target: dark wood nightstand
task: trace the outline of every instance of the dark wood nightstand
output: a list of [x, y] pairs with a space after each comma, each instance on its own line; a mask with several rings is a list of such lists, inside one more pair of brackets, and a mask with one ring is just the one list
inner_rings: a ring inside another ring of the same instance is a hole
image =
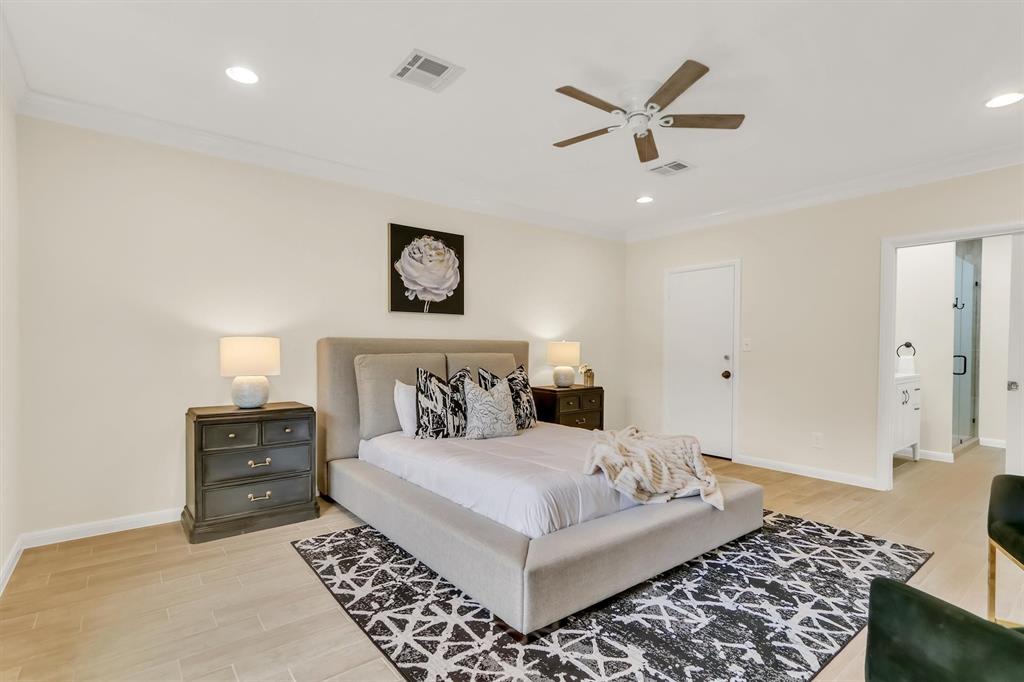
[[296, 402], [269, 403], [262, 408], [244, 409], [233, 406], [191, 407], [186, 414], [186, 503], [180, 519], [191, 541], [195, 543], [319, 517], [314, 476], [316, 420], [314, 408]]
[[603, 403], [603, 387], [589, 387], [581, 385], [574, 385], [570, 387], [562, 388], [551, 386], [536, 386], [532, 388], [539, 420], [574, 427], [589, 429], [602, 429], [604, 416]]

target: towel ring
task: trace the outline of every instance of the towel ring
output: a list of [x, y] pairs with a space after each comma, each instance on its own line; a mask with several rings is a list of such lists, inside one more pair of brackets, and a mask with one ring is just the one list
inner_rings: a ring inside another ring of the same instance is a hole
[[900, 350], [904, 348], [909, 348], [913, 352], [909, 355], [913, 356], [916, 355], [916, 349], [910, 341], [907, 341], [897, 347], [896, 352], [897, 357], [901, 357]]

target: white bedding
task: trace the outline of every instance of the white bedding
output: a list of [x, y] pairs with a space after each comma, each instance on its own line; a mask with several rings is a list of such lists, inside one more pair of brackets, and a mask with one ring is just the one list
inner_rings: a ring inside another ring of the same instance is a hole
[[590, 431], [542, 422], [516, 436], [484, 440], [446, 439], [433, 440], [412, 438], [398, 431], [359, 442], [359, 458], [532, 538], [637, 505], [634, 501], [610, 487], [603, 473], [585, 475], [582, 470], [594, 435]]

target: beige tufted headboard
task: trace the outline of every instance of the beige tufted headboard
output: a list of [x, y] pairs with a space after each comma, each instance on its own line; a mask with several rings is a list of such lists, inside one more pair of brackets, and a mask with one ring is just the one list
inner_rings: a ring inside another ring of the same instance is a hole
[[327, 493], [325, 471], [327, 460], [356, 457], [360, 436], [359, 408], [354, 361], [356, 356], [372, 354], [421, 353], [511, 353], [518, 364], [528, 367], [529, 343], [525, 341], [368, 338], [333, 337], [320, 339], [317, 344], [317, 451], [318, 481], [321, 491]]

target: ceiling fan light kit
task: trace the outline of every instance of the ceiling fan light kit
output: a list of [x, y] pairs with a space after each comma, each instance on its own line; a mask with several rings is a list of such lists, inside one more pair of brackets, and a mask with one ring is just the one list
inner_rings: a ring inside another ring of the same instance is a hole
[[[554, 143], [555, 147], [563, 148], [581, 142], [624, 128], [632, 134], [640, 161], [644, 163], [655, 160], [659, 156], [651, 127], [675, 128], [736, 129], [741, 125], [745, 117], [740, 114], [661, 114], [664, 109], [710, 70], [706, 65], [688, 59], [670, 78], [660, 85], [652, 81], [638, 81], [627, 86], [620, 95], [626, 105], [618, 106], [571, 86], [561, 86], [557, 92], [610, 113], [616, 118], [616, 124]], [[653, 95], [647, 96], [656, 87]]]

